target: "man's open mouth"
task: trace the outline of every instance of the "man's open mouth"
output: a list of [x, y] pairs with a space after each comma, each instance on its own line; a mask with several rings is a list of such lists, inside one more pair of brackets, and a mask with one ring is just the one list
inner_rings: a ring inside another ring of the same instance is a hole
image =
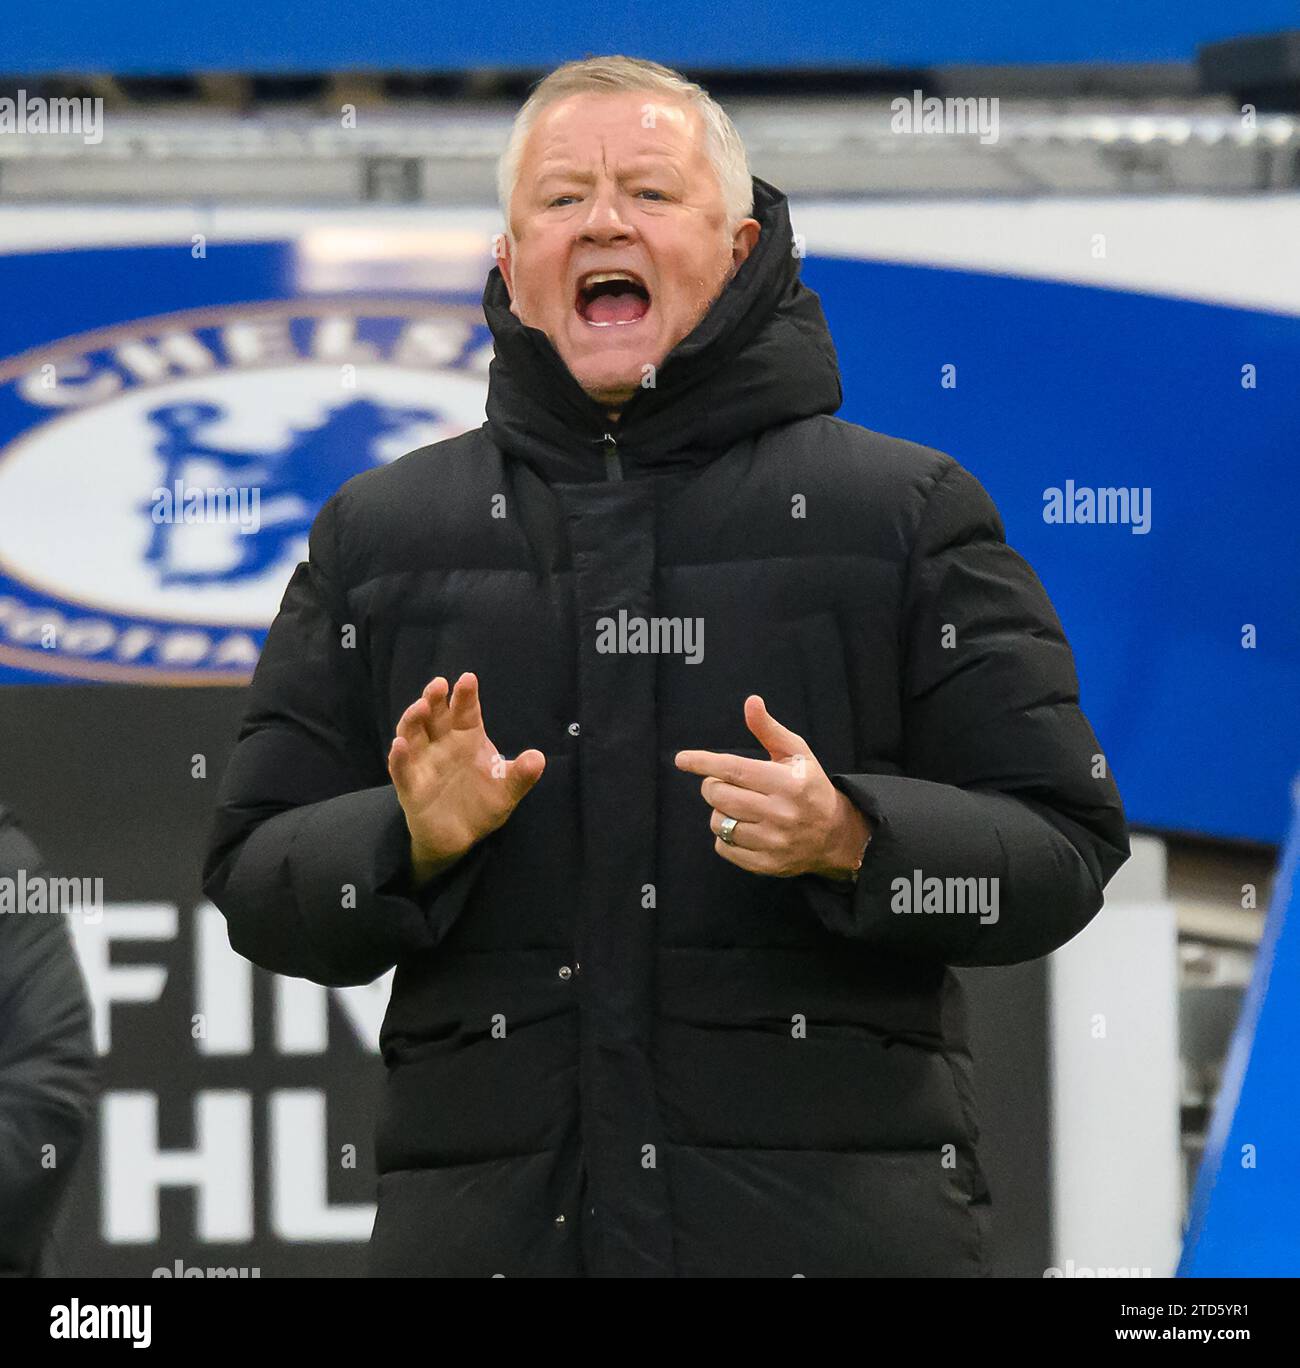
[[643, 282], [633, 273], [622, 271], [597, 271], [588, 273], [579, 279], [575, 305], [576, 310], [583, 319], [594, 326], [605, 326], [636, 323], [645, 316], [650, 306], [650, 294]]

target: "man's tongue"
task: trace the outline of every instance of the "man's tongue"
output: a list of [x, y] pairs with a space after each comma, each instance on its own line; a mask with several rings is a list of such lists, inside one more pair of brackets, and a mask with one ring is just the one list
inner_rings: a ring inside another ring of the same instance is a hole
[[647, 301], [633, 289], [623, 291], [598, 293], [586, 303], [583, 314], [588, 321], [599, 324], [632, 322], [644, 316], [648, 307]]

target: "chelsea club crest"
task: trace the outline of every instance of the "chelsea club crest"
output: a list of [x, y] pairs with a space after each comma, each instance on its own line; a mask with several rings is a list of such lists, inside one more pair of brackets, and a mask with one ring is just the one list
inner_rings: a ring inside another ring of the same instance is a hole
[[323, 502], [352, 475], [478, 425], [483, 417], [492, 340], [477, 306], [419, 298], [388, 300], [351, 296], [206, 308], [145, 319], [54, 343], [0, 363], [0, 667], [68, 678], [152, 682], [245, 683], [295, 565], [306, 556], [307, 533]]

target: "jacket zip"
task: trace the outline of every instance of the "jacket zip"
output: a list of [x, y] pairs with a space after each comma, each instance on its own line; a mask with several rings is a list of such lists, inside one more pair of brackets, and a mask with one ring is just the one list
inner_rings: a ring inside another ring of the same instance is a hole
[[607, 481], [621, 481], [623, 477], [623, 470], [617, 440], [611, 433], [607, 432], [599, 440], [603, 445], [603, 453], [605, 457]]

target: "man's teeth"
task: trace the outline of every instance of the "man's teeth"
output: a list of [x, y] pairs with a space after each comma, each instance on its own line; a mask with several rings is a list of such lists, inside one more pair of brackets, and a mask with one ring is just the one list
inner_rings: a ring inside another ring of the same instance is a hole
[[613, 281], [627, 281], [631, 283], [635, 283], [634, 277], [622, 272], [610, 272], [606, 273], [594, 273], [583, 278], [583, 288], [589, 288], [598, 284]]

